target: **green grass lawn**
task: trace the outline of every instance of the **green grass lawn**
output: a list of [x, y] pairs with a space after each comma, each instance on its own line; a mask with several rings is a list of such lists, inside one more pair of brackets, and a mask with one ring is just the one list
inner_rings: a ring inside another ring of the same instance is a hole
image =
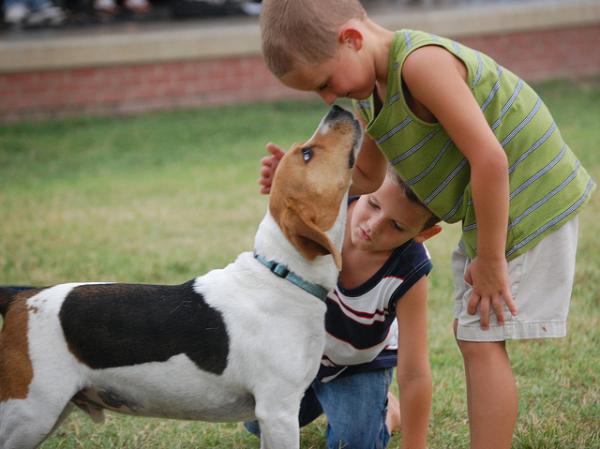
[[[266, 209], [266, 198], [258, 194], [257, 179], [266, 141], [273, 141], [285, 147], [309, 137], [327, 108], [319, 103], [292, 102], [225, 107], [122, 118], [84, 118], [0, 127], [0, 284], [45, 284], [87, 280], [156, 283], [179, 283], [232, 261], [239, 252], [251, 250], [255, 230]], [[508, 343], [520, 393], [520, 414], [513, 447], [519, 449], [600, 449], [600, 242], [600, 194], [596, 194], [581, 215], [580, 248], [567, 338], [553, 341]], [[430, 278], [430, 352], [434, 381], [434, 394], [430, 438], [431, 449], [468, 447], [465, 388], [461, 358], [452, 335], [452, 284], [448, 258], [459, 236], [457, 226], [446, 226], [442, 235], [431, 240], [429, 246], [436, 267]], [[108, 415], [106, 425], [96, 426], [80, 412], [74, 413], [41, 449], [112, 448], [170, 449], [259, 447], [258, 440], [246, 433], [240, 424], [210, 424]], [[600, 180], [600, 78], [577, 82], [557, 81], [536, 86], [553, 113], [567, 141], [594, 177]], [[325, 448], [323, 418], [302, 430], [302, 448]], [[400, 436], [394, 436], [390, 447], [398, 446]]]

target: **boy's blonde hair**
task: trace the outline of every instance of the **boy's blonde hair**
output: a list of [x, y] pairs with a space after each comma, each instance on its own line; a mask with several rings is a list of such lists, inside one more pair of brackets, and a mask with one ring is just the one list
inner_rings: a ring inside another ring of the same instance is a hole
[[260, 20], [263, 56], [268, 67], [275, 76], [280, 77], [290, 72], [296, 63], [307, 64], [318, 64], [334, 56], [337, 48], [337, 39], [339, 28], [350, 19], [355, 18], [361, 19], [366, 17], [366, 12], [358, 0], [263, 0]]

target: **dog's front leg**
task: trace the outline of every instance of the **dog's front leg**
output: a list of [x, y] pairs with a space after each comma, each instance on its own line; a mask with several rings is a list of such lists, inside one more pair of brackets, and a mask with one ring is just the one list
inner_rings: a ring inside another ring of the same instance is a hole
[[261, 431], [261, 449], [299, 449], [299, 426], [297, 413], [283, 416], [279, 415], [273, 415], [267, 418], [259, 419], [259, 423]]
[[261, 440], [261, 449], [299, 449], [300, 443], [299, 420], [298, 416], [301, 396], [294, 394], [292, 395], [269, 395], [256, 397], [256, 404], [255, 413], [260, 426]]

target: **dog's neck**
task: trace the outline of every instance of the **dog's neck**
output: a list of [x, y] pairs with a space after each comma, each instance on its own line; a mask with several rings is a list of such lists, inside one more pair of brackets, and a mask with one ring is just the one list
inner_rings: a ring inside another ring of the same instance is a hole
[[[286, 265], [288, 269], [305, 280], [331, 290], [336, 286], [339, 272], [332, 255], [318, 256], [313, 260], [307, 260], [289, 241], [269, 211], [268, 211], [260, 224], [255, 238], [254, 251], [267, 259]], [[347, 194], [341, 203], [338, 215], [334, 224], [326, 233], [330, 239], [341, 252], [344, 236], [347, 207]]]

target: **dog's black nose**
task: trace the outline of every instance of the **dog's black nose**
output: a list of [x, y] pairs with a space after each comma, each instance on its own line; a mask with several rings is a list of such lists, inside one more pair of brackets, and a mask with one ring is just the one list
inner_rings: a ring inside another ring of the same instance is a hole
[[330, 121], [337, 120], [341, 118], [353, 118], [353, 114], [349, 111], [337, 105], [333, 105], [330, 110], [325, 119], [326, 121]]

